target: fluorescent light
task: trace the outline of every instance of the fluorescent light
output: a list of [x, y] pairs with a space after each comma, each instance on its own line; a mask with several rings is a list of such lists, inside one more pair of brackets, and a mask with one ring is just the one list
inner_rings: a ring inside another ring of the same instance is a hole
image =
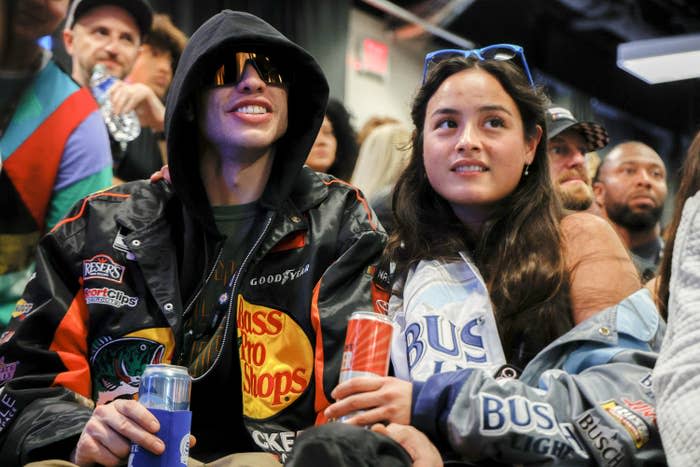
[[691, 34], [654, 39], [642, 40], [619, 44], [617, 50], [617, 61], [618, 67], [646, 82], [652, 84], [700, 77], [700, 34]]

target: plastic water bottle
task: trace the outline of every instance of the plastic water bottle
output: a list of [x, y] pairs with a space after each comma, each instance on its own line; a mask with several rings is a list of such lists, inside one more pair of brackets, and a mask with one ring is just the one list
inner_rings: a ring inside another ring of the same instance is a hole
[[93, 69], [90, 81], [90, 85], [92, 93], [100, 108], [102, 116], [110, 133], [115, 141], [119, 142], [124, 146], [126, 142], [132, 141], [140, 134], [141, 126], [138, 118], [135, 112], [131, 111], [120, 115], [116, 115], [112, 112], [112, 108], [108, 93], [109, 89], [115, 84], [116, 79], [108, 73], [104, 64], [97, 64]]

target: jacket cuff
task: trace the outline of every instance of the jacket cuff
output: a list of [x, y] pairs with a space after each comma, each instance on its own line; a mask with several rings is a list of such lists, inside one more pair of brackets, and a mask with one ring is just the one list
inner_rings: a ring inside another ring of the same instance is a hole
[[462, 387], [467, 381], [473, 370], [468, 368], [467, 370], [452, 371], [434, 375], [424, 382], [413, 382], [411, 424], [427, 435], [439, 445], [447, 443], [447, 419], [451, 409]]
[[416, 408], [418, 404], [419, 400], [419, 396], [423, 389], [425, 382], [417, 381], [412, 381], [412, 394], [411, 413], [410, 417], [411, 421], [411, 425], [416, 426], [414, 422], [416, 417]]

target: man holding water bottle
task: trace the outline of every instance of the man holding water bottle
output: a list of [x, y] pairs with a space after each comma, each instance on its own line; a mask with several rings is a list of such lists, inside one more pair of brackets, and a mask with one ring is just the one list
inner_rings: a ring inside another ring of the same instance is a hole
[[14, 367], [15, 375], [0, 392], [0, 465], [15, 465], [56, 456], [80, 465], [125, 463], [132, 442], [159, 455], [166, 447], [155, 435], [160, 426], [154, 416], [134, 399], [144, 367], [155, 362], [186, 366], [193, 379], [191, 395], [192, 433], [197, 439], [189, 454], [204, 463], [240, 452], [267, 451], [284, 463], [300, 431], [326, 420], [323, 413], [338, 381], [347, 320], [354, 310], [381, 310], [388, 295], [373, 284], [386, 236], [360, 192], [346, 183], [302, 166], [324, 117], [328, 93], [326, 78], [313, 58], [265, 22], [250, 14], [226, 10], [211, 18], [193, 34], [181, 58], [166, 103], [166, 129], [171, 182], [131, 182], [87, 198], [41, 242], [36, 276], [24, 292], [25, 311], [0, 339], [0, 360]]
[[[164, 114], [164, 109], [160, 100], [153, 90], [137, 83], [132, 84], [122, 81], [130, 72], [136, 61], [143, 39], [151, 30], [152, 14], [150, 6], [143, 0], [75, 0], [71, 5], [66, 22], [66, 27], [63, 34], [65, 47], [72, 60], [71, 76], [80, 86], [87, 87], [91, 86], [91, 77], [97, 65], [105, 66], [106, 73], [119, 80], [109, 91], [111, 112], [117, 115], [124, 115], [134, 110], [140, 122], [136, 127], [147, 126], [162, 130]], [[115, 170], [119, 166], [127, 143], [138, 135], [137, 133], [124, 139], [110, 129], [112, 153]]]

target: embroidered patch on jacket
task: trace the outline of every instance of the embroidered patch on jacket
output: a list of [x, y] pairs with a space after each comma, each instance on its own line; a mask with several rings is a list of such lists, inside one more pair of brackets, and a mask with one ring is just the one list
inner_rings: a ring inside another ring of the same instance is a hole
[[645, 388], [650, 389], [652, 388], [652, 374], [653, 373], [649, 372], [643, 378], [639, 380], [639, 384]]
[[644, 392], [652, 401], [655, 397], [653, 390], [652, 381], [652, 373], [650, 372], [637, 382], [642, 386]]
[[555, 435], [558, 431], [553, 407], [549, 403], [539, 402], [534, 402], [522, 396], [512, 396], [505, 398], [492, 394], [484, 393], [479, 395], [481, 408], [480, 410], [479, 433], [486, 436], [499, 436], [511, 430], [521, 433], [532, 433], [542, 435]]
[[249, 282], [251, 286], [258, 286], [275, 284], [278, 285], [283, 285], [287, 283], [298, 279], [309, 272], [310, 268], [310, 264], [308, 263], [297, 268], [284, 270], [276, 273], [264, 274], [251, 278]]
[[589, 456], [587, 452], [578, 437], [575, 429], [571, 423], [566, 423], [562, 422], [564, 423], [559, 423], [559, 428], [560, 434], [578, 456], [585, 459], [589, 459]]
[[612, 467], [624, 464], [625, 455], [623, 445], [618, 436], [618, 432], [604, 424], [600, 418], [595, 415], [589, 410], [575, 421], [577, 427], [582, 432], [586, 442], [589, 446], [596, 450], [598, 455], [603, 461], [600, 465]]
[[389, 304], [391, 285], [389, 281], [390, 276], [388, 271], [374, 265], [369, 265], [365, 273], [372, 277], [371, 284], [371, 297], [375, 312], [382, 314], [387, 315], [389, 310]]
[[636, 447], [641, 449], [649, 440], [649, 430], [643, 419], [627, 408], [618, 404], [615, 400], [605, 402], [600, 406], [614, 418], [617, 422], [621, 424], [630, 435]]
[[297, 437], [302, 431], [294, 431], [284, 430], [281, 426], [271, 423], [249, 423], [248, 427], [253, 441], [263, 450], [278, 456], [281, 463], [288, 461], [288, 457], [292, 450]]
[[27, 303], [24, 299], [20, 299], [16, 304], [15, 309], [11, 316], [14, 319], [19, 319], [20, 322], [25, 319], [31, 312], [33, 308], [33, 303]]
[[137, 306], [139, 298], [130, 296], [123, 292], [123, 291], [106, 287], [100, 288], [85, 288], [84, 290], [85, 300], [87, 304], [101, 304], [119, 308], [126, 306], [132, 308]]
[[622, 398], [622, 402], [631, 410], [635, 412], [645, 418], [649, 420], [652, 425], [656, 426], [656, 414], [655, 407], [648, 403], [641, 400], [632, 401], [626, 398]]
[[[168, 328], [165, 333], [161, 328], [154, 328], [140, 331], [134, 335], [117, 338], [103, 336], [94, 341], [91, 348], [90, 364], [93, 383], [93, 398], [99, 405], [118, 398], [133, 397], [137, 394], [141, 376], [146, 365], [165, 362], [172, 353], [172, 333]], [[166, 342], [160, 342], [164, 337]], [[153, 338], [141, 337], [146, 335]]]
[[4, 383], [9, 380], [13, 378], [17, 367], [19, 362], [17, 361], [9, 363], [5, 363], [4, 356], [0, 358], [0, 384]]
[[248, 302], [239, 294], [237, 308], [238, 343], [242, 378], [243, 406], [244, 415], [253, 419], [266, 419], [278, 413], [296, 401], [309, 385], [311, 380], [314, 358], [312, 346], [305, 333], [295, 321], [281, 311]]
[[118, 251], [125, 253], [128, 260], [134, 260], [135, 258], [134, 254], [130, 251], [126, 243], [126, 236], [122, 234], [120, 230], [117, 234], [113, 243], [113, 248]]
[[17, 412], [16, 403], [16, 399], [12, 396], [8, 394], [4, 393], [0, 393], [0, 433], [4, 430], [14, 418]]
[[13, 336], [16, 332], [13, 330], [7, 330], [0, 335], [0, 345], [5, 343], [9, 341]]
[[83, 280], [100, 279], [111, 281], [120, 284], [122, 283], [125, 270], [124, 266], [115, 262], [111, 257], [105, 254], [97, 254], [93, 258], [83, 261]]

